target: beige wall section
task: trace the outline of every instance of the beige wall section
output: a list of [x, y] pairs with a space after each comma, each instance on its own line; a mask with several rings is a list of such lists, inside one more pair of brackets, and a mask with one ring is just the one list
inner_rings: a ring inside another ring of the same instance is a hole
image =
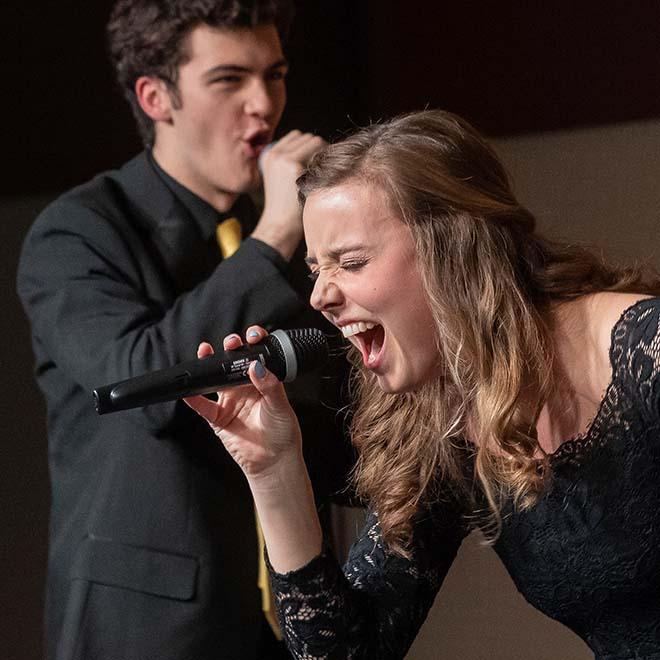
[[660, 213], [660, 120], [526, 136], [495, 141], [493, 144], [507, 166], [512, 177], [517, 195], [537, 216], [540, 230], [570, 238], [597, 243], [614, 257], [651, 259], [655, 266], [660, 268], [660, 242], [657, 238]]
[[[649, 259], [660, 268], [660, 242], [657, 237], [660, 214], [660, 121], [654, 121], [502, 139], [492, 142], [511, 173], [519, 199], [536, 214], [542, 231], [569, 239], [597, 243], [612, 257]], [[465, 542], [422, 629], [406, 660], [588, 660], [594, 657], [582, 641], [564, 627], [537, 612], [520, 596], [493, 550], [480, 544], [480, 537], [474, 533]], [[357, 514], [353, 514], [347, 528], [355, 530]]]

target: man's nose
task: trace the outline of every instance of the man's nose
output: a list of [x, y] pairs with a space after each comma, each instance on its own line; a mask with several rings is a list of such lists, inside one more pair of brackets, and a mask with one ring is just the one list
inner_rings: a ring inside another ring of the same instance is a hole
[[245, 104], [245, 110], [247, 114], [254, 115], [261, 117], [267, 117], [273, 112], [274, 104], [274, 97], [265, 81], [261, 80], [255, 80], [249, 88]]

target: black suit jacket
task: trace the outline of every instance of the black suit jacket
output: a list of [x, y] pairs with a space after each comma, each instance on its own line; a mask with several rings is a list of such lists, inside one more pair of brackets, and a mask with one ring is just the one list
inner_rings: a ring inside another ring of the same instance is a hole
[[[106, 173], [60, 197], [40, 215], [25, 240], [18, 273], [18, 290], [32, 325], [37, 378], [47, 402], [52, 500], [46, 627], [48, 658], [106, 658], [114, 660], [253, 659], [262, 619], [257, 583], [257, 551], [252, 500], [243, 476], [207, 428], [182, 402], [97, 417], [89, 393], [98, 386], [191, 359], [201, 339], [219, 343], [224, 335], [257, 322], [270, 328], [310, 325], [307, 305], [281, 258], [268, 246], [248, 237], [231, 258], [219, 264], [189, 215], [143, 153], [119, 170]], [[333, 380], [324, 387], [318, 377], [300, 387], [297, 406], [305, 411], [304, 433], [324, 456], [326, 469], [317, 472], [334, 477], [323, 488], [332, 490], [340, 482], [334, 479], [345, 464], [342, 443], [326, 444], [336, 431], [334, 416], [318, 406], [319, 399], [332, 396]]]

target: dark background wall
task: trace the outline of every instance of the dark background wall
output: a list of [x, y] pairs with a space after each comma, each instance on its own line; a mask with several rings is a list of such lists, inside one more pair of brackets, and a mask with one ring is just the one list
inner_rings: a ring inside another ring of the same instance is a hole
[[[659, 43], [660, 5], [654, 0], [595, 2], [591, 0], [526, 3], [509, 0], [446, 2], [439, 0], [299, 0], [298, 15], [288, 50], [291, 61], [290, 102], [282, 128], [298, 126], [332, 137], [353, 125], [426, 106], [447, 108], [464, 115], [492, 136], [655, 117], [660, 113], [660, 47]], [[6, 167], [2, 177], [0, 193], [11, 195], [57, 191], [81, 181], [100, 170], [121, 163], [140, 146], [128, 110], [114, 86], [112, 72], [105, 56], [104, 27], [111, 3], [107, 0], [21, 3], [5, 0], [0, 11], [3, 56], [0, 65], [3, 84], [3, 148]]]
[[[354, 126], [399, 112], [441, 106], [464, 115], [488, 133], [501, 139], [516, 135], [572, 129], [660, 117], [660, 4], [655, 0], [522, 3], [507, 0], [451, 3], [436, 0], [298, 0], [298, 19], [287, 50], [292, 63], [289, 85], [290, 100], [282, 128], [300, 127], [332, 139]], [[3, 657], [30, 660], [40, 657], [41, 613], [46, 550], [49, 493], [43, 404], [31, 378], [32, 359], [27, 325], [14, 292], [15, 268], [21, 241], [36, 212], [58, 193], [101, 170], [121, 164], [140, 148], [128, 109], [117, 92], [105, 56], [104, 28], [110, 4], [107, 0], [26, 3], [11, 0], [0, 7], [2, 166], [0, 181], [0, 257], [3, 298], [1, 363], [5, 374], [0, 383], [0, 507], [3, 536], [0, 577], [3, 611], [0, 620], [0, 645]]]

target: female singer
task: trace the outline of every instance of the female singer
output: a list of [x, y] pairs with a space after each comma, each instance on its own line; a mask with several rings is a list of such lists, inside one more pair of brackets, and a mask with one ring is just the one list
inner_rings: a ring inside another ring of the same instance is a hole
[[[281, 384], [257, 362], [249, 369], [253, 386], [223, 392], [215, 402], [198, 396], [187, 401], [211, 426], [249, 480], [264, 533], [280, 618], [287, 642], [295, 658], [403, 658], [427, 613], [463, 538], [476, 526], [485, 532], [523, 595], [541, 611], [571, 627], [601, 659], [660, 658], [660, 318], [659, 283], [636, 270], [613, 268], [585, 249], [549, 241], [536, 232], [534, 216], [516, 201], [503, 167], [483, 138], [462, 119], [442, 111], [425, 111], [369, 127], [319, 153], [299, 181], [309, 265], [315, 284], [311, 301], [350, 341], [355, 373], [353, 437], [359, 456], [354, 482], [370, 509], [366, 526], [342, 571], [324, 545], [301, 452], [300, 433]], [[247, 332], [247, 342], [260, 341], [266, 331], [255, 326]], [[240, 347], [240, 337], [225, 338], [224, 349]], [[212, 352], [209, 344], [200, 345], [199, 356]]]

